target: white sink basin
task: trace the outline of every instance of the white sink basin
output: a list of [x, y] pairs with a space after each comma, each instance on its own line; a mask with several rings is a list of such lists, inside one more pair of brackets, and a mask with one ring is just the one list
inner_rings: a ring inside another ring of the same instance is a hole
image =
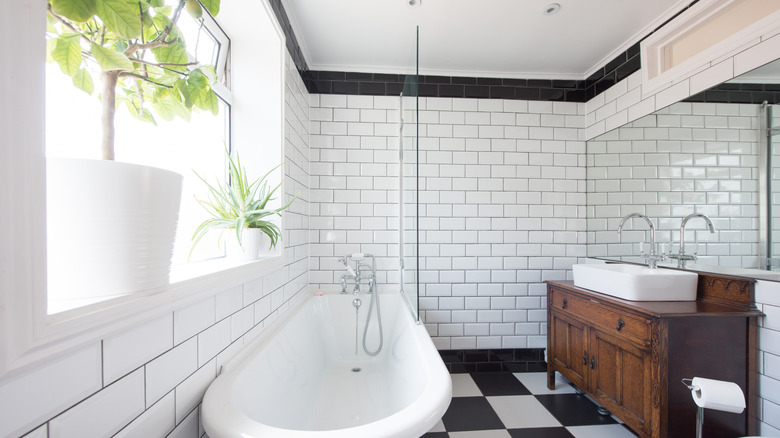
[[631, 301], [696, 301], [698, 274], [691, 272], [666, 269], [651, 269], [647, 267], [625, 264], [574, 264], [573, 269], [574, 284], [576, 286]]

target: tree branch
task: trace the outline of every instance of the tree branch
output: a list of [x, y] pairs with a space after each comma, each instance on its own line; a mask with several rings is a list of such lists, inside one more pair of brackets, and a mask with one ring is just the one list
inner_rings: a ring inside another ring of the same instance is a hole
[[123, 71], [119, 73], [119, 77], [130, 77], [147, 82], [156, 86], [157, 86], [169, 89], [173, 89], [174, 87], [169, 85], [163, 84], [155, 81], [150, 78], [134, 72], [127, 71]]
[[142, 44], [134, 43], [129, 46], [124, 52], [124, 53], [128, 58], [137, 52], [140, 51], [168, 45], [172, 44], [175, 41], [167, 41], [167, 38], [177, 22], [185, 3], [184, 0], [180, 0], [178, 5], [171, 18], [169, 25], [165, 27], [165, 28], [161, 34], [151, 41]]
[[83, 32], [73, 26], [69, 21], [53, 12], [52, 8], [50, 3], [47, 6], [48, 13], [54, 18], [74, 33], [78, 34], [82, 38], [88, 43], [92, 43], [92, 40], [86, 36]]
[[153, 62], [147, 61], [137, 58], [129, 58], [130, 62], [135, 62], [141, 64], [157, 67], [163, 68], [168, 67], [187, 67], [196, 65], [200, 64], [198, 62], [184, 63], [175, 63], [157, 62]]

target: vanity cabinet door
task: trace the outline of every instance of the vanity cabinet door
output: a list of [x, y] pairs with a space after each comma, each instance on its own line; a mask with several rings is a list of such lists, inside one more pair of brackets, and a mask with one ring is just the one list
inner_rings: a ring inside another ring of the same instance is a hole
[[591, 328], [589, 334], [589, 389], [599, 403], [623, 420], [632, 429], [650, 435], [651, 403], [652, 365], [651, 356], [647, 350], [637, 348], [635, 344], [601, 331]]
[[585, 388], [585, 382], [587, 355], [585, 345], [587, 338], [586, 327], [583, 323], [556, 312], [551, 312], [551, 320], [549, 325], [550, 347], [552, 352], [548, 352], [549, 358], [555, 365], [557, 370], [579, 388]]

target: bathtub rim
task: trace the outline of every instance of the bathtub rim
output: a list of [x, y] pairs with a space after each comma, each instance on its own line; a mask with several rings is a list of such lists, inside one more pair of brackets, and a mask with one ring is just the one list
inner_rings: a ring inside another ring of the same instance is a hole
[[[376, 437], [421, 436], [434, 427], [449, 407], [452, 395], [452, 384], [449, 373], [429, 335], [424, 325], [413, 318], [402, 298], [398, 297], [401, 302], [399, 309], [412, 327], [415, 345], [420, 351], [423, 367], [427, 377], [419, 396], [407, 406], [388, 416], [372, 422], [347, 428], [317, 431], [279, 428], [256, 421], [242, 412], [232, 399], [230, 391], [236, 378], [250, 363], [254, 353], [262, 349], [310, 300], [320, 297], [309, 293], [296, 302], [241, 349], [238, 353], [219, 369], [216, 379], [210, 384], [203, 399], [201, 418], [204, 427], [211, 438], [223, 438], [213, 433], [215, 424], [231, 424], [226, 438], [252, 436], [269, 436], [278, 437], [309, 436], [313, 438], [339, 438], [371, 436]], [[394, 291], [382, 293], [382, 298], [400, 292]], [[420, 414], [426, 406], [431, 407], [424, 410], [424, 416]], [[335, 295], [339, 293], [328, 293], [324, 296]]]

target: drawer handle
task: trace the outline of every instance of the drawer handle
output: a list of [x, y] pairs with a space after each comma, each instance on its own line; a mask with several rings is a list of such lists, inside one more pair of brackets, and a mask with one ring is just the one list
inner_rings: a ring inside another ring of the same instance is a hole
[[621, 330], [625, 325], [625, 323], [623, 319], [621, 317], [618, 321], [616, 328], [617, 331], [621, 331]]
[[587, 351], [585, 351], [584, 354], [582, 361], [583, 365], [586, 365], [587, 367], [587, 362], [588, 358]]
[[591, 358], [590, 364], [590, 368], [593, 369], [595, 368], [595, 355], [592, 355]]
[[567, 306], [567, 298], [564, 298], [562, 304], [562, 309], [565, 309]]

